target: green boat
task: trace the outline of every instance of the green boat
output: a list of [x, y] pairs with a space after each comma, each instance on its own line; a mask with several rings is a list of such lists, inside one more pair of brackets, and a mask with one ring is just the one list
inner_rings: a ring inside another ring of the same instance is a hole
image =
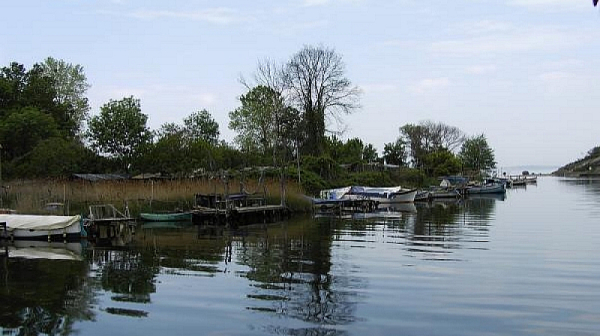
[[173, 212], [171, 213], [140, 213], [141, 220], [146, 221], [158, 221], [162, 222], [166, 221], [170, 222], [179, 221], [192, 221], [192, 212]]

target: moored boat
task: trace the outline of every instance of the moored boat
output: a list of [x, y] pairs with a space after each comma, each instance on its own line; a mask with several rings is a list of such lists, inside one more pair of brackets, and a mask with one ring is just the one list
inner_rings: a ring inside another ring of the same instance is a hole
[[175, 222], [178, 221], [192, 221], [192, 212], [172, 212], [170, 213], [140, 213], [140, 218], [144, 221]]
[[82, 232], [82, 221], [80, 215], [70, 216], [38, 215], [4, 214], [0, 214], [0, 223], [6, 223], [6, 231], [8, 236], [14, 239], [47, 240], [69, 240], [81, 238]]
[[506, 192], [506, 187], [504, 184], [500, 183], [492, 183], [488, 184], [485, 184], [477, 186], [471, 186], [467, 188], [467, 193], [470, 194], [502, 194]]
[[382, 188], [376, 187], [352, 186], [349, 192], [344, 195], [344, 197], [352, 199], [369, 199], [377, 202], [381, 204], [410, 203], [414, 202], [417, 193], [417, 189], [406, 189], [399, 186], [397, 187]]

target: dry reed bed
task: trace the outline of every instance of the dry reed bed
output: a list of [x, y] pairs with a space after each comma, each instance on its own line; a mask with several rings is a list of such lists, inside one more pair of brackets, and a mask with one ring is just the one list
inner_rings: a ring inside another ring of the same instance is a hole
[[[9, 207], [20, 213], [47, 213], [46, 207], [48, 203], [63, 203], [67, 214], [82, 213], [90, 204], [113, 204], [118, 208], [123, 209], [127, 204], [132, 214], [155, 209], [168, 210], [192, 208], [194, 201], [194, 194], [201, 193], [233, 194], [242, 190], [252, 193], [265, 194], [269, 203], [279, 204], [281, 198], [280, 181], [272, 179], [259, 184], [258, 181], [246, 181], [242, 184], [237, 180], [231, 180], [227, 183], [214, 179], [196, 179], [192, 180], [167, 180], [149, 181], [137, 180], [92, 182], [77, 180], [49, 180], [27, 181], [13, 181], [7, 184], [2, 198], [4, 207]], [[286, 204], [296, 211], [306, 211], [311, 207], [304, 198], [302, 189], [296, 184], [288, 182], [286, 186]]]

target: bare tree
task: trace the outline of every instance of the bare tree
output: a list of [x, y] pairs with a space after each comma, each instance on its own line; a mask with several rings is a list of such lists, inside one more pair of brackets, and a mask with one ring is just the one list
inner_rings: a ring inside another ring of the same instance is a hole
[[445, 148], [454, 153], [464, 142], [466, 138], [464, 133], [457, 127], [444, 124], [440, 122], [438, 123], [429, 120], [419, 123], [426, 131], [427, 136], [431, 145], [435, 149]]
[[306, 46], [295, 54], [288, 63], [283, 73], [286, 92], [289, 96], [291, 101], [302, 111], [305, 128], [305, 139], [304, 146], [307, 153], [318, 154], [322, 152], [327, 122], [334, 121], [341, 122], [340, 116], [350, 113], [359, 107], [358, 100], [361, 91], [351, 84], [350, 80], [345, 77], [345, 66], [340, 55], [332, 49], [322, 47]]

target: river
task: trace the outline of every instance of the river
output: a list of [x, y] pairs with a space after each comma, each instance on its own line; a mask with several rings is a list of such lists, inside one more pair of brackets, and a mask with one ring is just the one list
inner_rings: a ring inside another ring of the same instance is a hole
[[600, 180], [539, 177], [536, 185], [508, 190], [505, 198], [475, 197], [461, 201], [436, 202], [405, 207], [401, 213], [390, 212], [378, 217], [364, 216], [357, 218], [297, 218], [285, 223], [244, 227], [234, 231], [183, 225], [178, 228], [162, 228], [158, 225], [140, 225], [131, 241], [111, 247], [78, 243], [49, 250], [27, 249], [27, 245], [5, 247], [0, 258], [0, 329], [4, 335], [315, 335], [600, 335]]

